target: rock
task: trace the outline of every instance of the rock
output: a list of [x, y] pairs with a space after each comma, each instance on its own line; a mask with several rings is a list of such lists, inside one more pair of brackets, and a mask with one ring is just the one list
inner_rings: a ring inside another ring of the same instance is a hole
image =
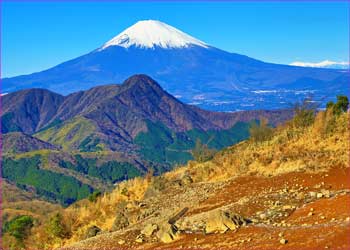
[[281, 208], [284, 210], [289, 210], [294, 209], [294, 206], [290, 205], [285, 205]]
[[85, 235], [85, 239], [96, 236], [100, 231], [101, 233], [101, 229], [98, 227], [94, 225], [94, 226], [89, 227], [86, 232]]
[[148, 217], [153, 214], [158, 210], [156, 209], [151, 207], [149, 208], [143, 209], [139, 215], [138, 213], [137, 220], [139, 221]]
[[119, 246], [120, 245], [121, 245], [125, 244], [125, 240], [121, 239], [118, 241]]
[[303, 192], [299, 192], [296, 196], [297, 199], [304, 199], [305, 198], [305, 194]]
[[129, 225], [129, 221], [127, 217], [126, 217], [124, 213], [120, 212], [117, 212], [112, 228], [112, 231], [116, 231], [124, 228], [128, 226]]
[[317, 195], [317, 193], [312, 191], [308, 193], [310, 194], [309, 195], [312, 197], [316, 197]]
[[184, 208], [179, 211], [167, 221], [169, 222], [167, 223], [171, 224], [175, 224], [177, 220], [178, 220], [183, 216], [184, 216], [186, 212], [187, 212], [189, 208], [187, 207]]
[[144, 240], [144, 235], [142, 234], [140, 234], [136, 237], [135, 242], [140, 243], [142, 243]]
[[248, 220], [245, 219], [241, 216], [233, 213], [229, 211], [222, 211], [218, 210], [213, 212], [211, 212], [206, 221], [205, 228], [205, 232], [208, 233], [213, 233], [218, 232], [223, 233], [227, 231], [228, 230], [234, 230], [238, 229], [241, 225], [243, 225], [247, 224]]
[[252, 223], [258, 223], [259, 221], [258, 220], [253, 218], [252, 220], [251, 218]]
[[148, 205], [145, 203], [140, 202], [138, 205], [140, 208], [146, 207]]
[[281, 245], [282, 244], [287, 244], [288, 242], [289, 241], [283, 238], [280, 240]]
[[263, 213], [259, 215], [260, 219], [265, 219], [267, 217], [266, 214]]
[[315, 214], [313, 212], [309, 212], [308, 215], [309, 217]]
[[178, 233], [178, 229], [174, 224], [164, 223], [160, 226], [159, 232], [158, 230], [157, 235], [157, 236], [159, 240], [160, 240], [164, 243], [169, 243], [175, 240], [179, 237]]
[[322, 198], [323, 196], [323, 194], [321, 193], [317, 193], [317, 198]]
[[279, 201], [275, 201], [274, 204], [274, 206], [280, 206], [282, 203]]
[[324, 197], [329, 198], [330, 196], [330, 191], [328, 190], [323, 190], [325, 189], [321, 190], [321, 194], [322, 193]]
[[154, 224], [147, 224], [143, 230], [141, 230], [141, 234], [143, 234], [147, 237], [150, 237], [157, 229], [158, 231], [158, 226]]

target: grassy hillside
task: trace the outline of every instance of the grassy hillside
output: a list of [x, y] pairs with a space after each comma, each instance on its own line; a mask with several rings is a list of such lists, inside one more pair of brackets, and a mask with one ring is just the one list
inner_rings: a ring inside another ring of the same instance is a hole
[[77, 200], [87, 197], [94, 189], [90, 186], [82, 183], [72, 177], [39, 168], [42, 158], [38, 155], [35, 156], [30, 158], [22, 158], [17, 160], [5, 157], [3, 160], [2, 175], [3, 177], [20, 185], [29, 185], [35, 187], [36, 193], [45, 197], [51, 200], [58, 201], [65, 205], [67, 205]]
[[[149, 223], [159, 223], [168, 218], [181, 207], [190, 206], [191, 210], [189, 217], [219, 207], [233, 199], [241, 206], [248, 199], [252, 199], [258, 195], [260, 191], [251, 197], [240, 196], [220, 199], [215, 197], [222, 195], [226, 185], [240, 178], [247, 180], [252, 179], [247, 190], [256, 188], [254, 183], [259, 183], [261, 177], [266, 179], [269, 184], [274, 179], [277, 183], [267, 189], [282, 188], [277, 190], [273, 197], [280, 197], [288, 185], [288, 181], [278, 184], [278, 178], [293, 173], [303, 175], [309, 174], [316, 176], [322, 174], [326, 176], [334, 169], [347, 169], [349, 162], [348, 150], [349, 146], [349, 113], [338, 113], [331, 108], [314, 115], [308, 111], [299, 113], [290, 121], [274, 129], [268, 127], [263, 124], [250, 128], [253, 137], [218, 152], [211, 160], [203, 162], [189, 161], [186, 165], [157, 177], [147, 176], [143, 178], [139, 177], [119, 183], [113, 191], [97, 197], [96, 201], [81, 200], [62, 211], [59, 225], [67, 231], [63, 235], [53, 235], [48, 232], [42, 233], [47, 241], [31, 245], [40, 248], [44, 243], [53, 246], [69, 245], [81, 241], [81, 243], [74, 245], [78, 250], [95, 245], [104, 246], [119, 244], [135, 248], [143, 246], [135, 242], [136, 233]], [[160, 140], [156, 141], [144, 134], [144, 138], [152, 142], [152, 147], [158, 148], [168, 148], [175, 144], [178, 136], [170, 133], [159, 126], [155, 126], [150, 129], [157, 129]], [[84, 242], [87, 233], [92, 226], [96, 226], [104, 233], [100, 236], [92, 238]], [[116, 221], [124, 220], [126, 215], [128, 223], [127, 230], [115, 231]], [[280, 198], [282, 204], [294, 200], [296, 196], [292, 196], [286, 200]], [[36, 235], [28, 235], [28, 241], [34, 242]], [[256, 206], [255, 200], [248, 209], [242, 211], [249, 211]], [[44, 225], [38, 225], [35, 230], [43, 231]], [[213, 207], [207, 202], [211, 199], [216, 201]], [[180, 146], [186, 150], [190, 143]], [[139, 143], [146, 141], [139, 138]], [[315, 201], [305, 199], [305, 202]], [[205, 138], [211, 138], [207, 134]], [[303, 202], [298, 205], [303, 206]]]
[[249, 136], [249, 131], [250, 123], [238, 122], [231, 129], [225, 130], [211, 130], [205, 131], [194, 129], [184, 132], [177, 132], [172, 131], [161, 123], [157, 123], [147, 122], [147, 132], [142, 132], [137, 135], [134, 141], [139, 147], [139, 152], [145, 159], [159, 163], [172, 165], [177, 164], [185, 164], [188, 160], [192, 159], [191, 151], [194, 147], [197, 140], [199, 140], [210, 148], [216, 149], [218, 150], [248, 138]]
[[83, 149], [81, 151], [100, 151], [105, 148], [104, 144], [99, 143], [99, 139], [94, 137], [94, 134], [96, 134], [97, 130], [96, 126], [94, 125], [92, 121], [83, 117], [78, 117], [67, 121], [63, 123], [59, 123], [42, 130], [34, 136], [40, 139], [52, 143], [52, 144], [61, 146], [65, 150]]
[[95, 190], [105, 191], [110, 190], [114, 183], [141, 175], [145, 173], [143, 169], [130, 159], [126, 162], [126, 158], [110, 152], [103, 153], [68, 153], [59, 151], [43, 149], [19, 154], [5, 154], [3, 158], [2, 176], [7, 180], [11, 181], [24, 190], [29, 188], [38, 196], [52, 202], [58, 202], [66, 206], [80, 199], [85, 198]]

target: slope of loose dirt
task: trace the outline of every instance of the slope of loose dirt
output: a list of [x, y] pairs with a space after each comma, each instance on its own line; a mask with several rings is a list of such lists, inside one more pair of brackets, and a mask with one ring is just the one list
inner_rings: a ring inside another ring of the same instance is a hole
[[[153, 238], [148, 239], [143, 243], [136, 243], [135, 239], [143, 226], [138, 225], [134, 226], [127, 232], [106, 233], [72, 245], [64, 249], [187, 249], [328, 249], [350, 249], [350, 168], [333, 168], [326, 172], [318, 173], [295, 172], [271, 177], [243, 176], [220, 184], [213, 188], [209, 196], [205, 191], [197, 194], [197, 200], [186, 200], [187, 192], [197, 192], [199, 187], [195, 184], [188, 186], [185, 193], [181, 193], [175, 188], [159, 197], [159, 202], [163, 202], [163, 208], [158, 207], [160, 212], [165, 212], [164, 204], [171, 210], [173, 206], [180, 207], [188, 206], [189, 210], [185, 217], [190, 216], [218, 208], [225, 209], [229, 208], [237, 213], [253, 220], [253, 223], [234, 231], [206, 235], [202, 233], [181, 233], [180, 239], [168, 244], [161, 243]], [[325, 194], [325, 197], [314, 197], [312, 192]], [[201, 186], [200, 190], [212, 189], [210, 186]], [[157, 222], [155, 218], [150, 218], [145, 221]], [[281, 239], [287, 240], [286, 244], [279, 243]], [[271, 217], [267, 211], [273, 211]], [[260, 214], [266, 214], [265, 218]]]

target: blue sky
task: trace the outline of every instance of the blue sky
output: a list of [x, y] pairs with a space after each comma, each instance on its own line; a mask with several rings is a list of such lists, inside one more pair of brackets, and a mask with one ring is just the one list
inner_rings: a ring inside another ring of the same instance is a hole
[[337, 61], [349, 61], [349, 2], [249, 2], [147, 2], [54, 2], [2, 2], [1, 15], [2, 77], [14, 76], [43, 70], [96, 49], [108, 40], [139, 20], [154, 19], [165, 22], [199, 39], [216, 47], [232, 52], [243, 54], [258, 59], [270, 62], [289, 64], [294, 61], [319, 62], [327, 59]]

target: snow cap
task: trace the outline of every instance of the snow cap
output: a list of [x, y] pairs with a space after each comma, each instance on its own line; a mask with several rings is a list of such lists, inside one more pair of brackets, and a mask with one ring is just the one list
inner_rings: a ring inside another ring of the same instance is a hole
[[159, 47], [167, 49], [187, 47], [195, 45], [207, 48], [208, 46], [207, 44], [177, 29], [171, 26], [156, 20], [143, 20], [145, 21], [140, 21], [125, 30], [110, 40], [101, 47], [102, 50], [110, 46], [120, 46], [126, 48], [133, 46], [141, 48], [152, 48]]

